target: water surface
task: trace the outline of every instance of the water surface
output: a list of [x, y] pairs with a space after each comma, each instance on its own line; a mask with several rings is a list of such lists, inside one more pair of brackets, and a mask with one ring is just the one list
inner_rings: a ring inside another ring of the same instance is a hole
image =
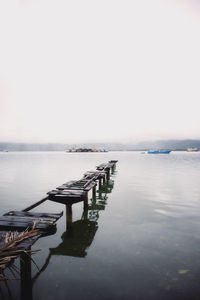
[[[92, 200], [90, 195], [89, 212], [83, 213], [83, 203], [73, 204], [73, 231], [66, 230], [66, 218], [64, 205], [48, 201], [38, 207], [33, 211], [48, 212], [59, 212], [64, 210], [64, 215], [57, 224], [57, 230], [56, 234], [39, 239], [32, 249], [42, 249], [33, 257], [40, 271], [32, 263], [32, 299], [61, 299], [142, 299], [200, 299], [200, 186], [199, 182], [200, 174], [200, 153], [174, 152], [168, 155], [150, 155], [137, 152], [79, 153], [45, 152], [11, 152], [0, 154], [0, 185], [1, 215], [10, 210], [21, 210], [44, 197], [48, 191], [69, 180], [76, 180], [81, 178], [84, 172], [94, 169], [96, 165], [114, 159], [118, 159], [117, 169], [106, 186], [97, 192], [97, 198]], [[10, 294], [6, 294], [6, 289], [0, 284], [5, 299], [23, 299], [20, 290], [20, 281], [9, 282]]]

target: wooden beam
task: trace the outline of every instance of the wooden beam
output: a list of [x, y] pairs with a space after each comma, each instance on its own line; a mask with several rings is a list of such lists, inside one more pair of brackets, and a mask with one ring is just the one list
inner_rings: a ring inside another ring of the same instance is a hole
[[48, 197], [46, 197], [41, 200], [28, 207], [21, 211], [28, 211], [36, 207], [41, 204], [47, 200], [48, 200]]

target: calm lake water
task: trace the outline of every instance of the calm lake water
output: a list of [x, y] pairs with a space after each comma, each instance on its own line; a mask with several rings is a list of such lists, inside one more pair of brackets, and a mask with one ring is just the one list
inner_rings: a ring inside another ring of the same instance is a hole
[[[200, 299], [200, 153], [174, 152], [168, 155], [150, 155], [137, 152], [78, 153], [46, 152], [9, 152], [0, 154], [0, 185], [1, 215], [10, 210], [21, 210], [33, 203], [45, 197], [46, 193], [67, 181], [80, 179], [87, 170], [94, 170], [96, 165], [114, 159], [118, 160], [117, 168], [107, 185], [97, 194], [96, 202], [89, 197], [89, 210], [87, 214], [83, 214], [83, 203], [73, 204], [73, 231], [66, 230], [66, 218], [64, 205], [48, 201], [38, 207], [33, 211], [44, 212], [59, 212], [64, 210], [64, 214], [57, 224], [57, 232], [53, 235], [41, 238], [34, 245], [31, 249], [41, 249], [33, 258], [39, 269], [32, 263], [32, 299], [54, 299], [61, 300], [90, 299], [94, 300], [113, 299], [161, 300], [166, 299]], [[0, 299], [22, 299], [20, 291], [20, 281], [9, 281], [10, 295], [2, 282], [0, 284]]]

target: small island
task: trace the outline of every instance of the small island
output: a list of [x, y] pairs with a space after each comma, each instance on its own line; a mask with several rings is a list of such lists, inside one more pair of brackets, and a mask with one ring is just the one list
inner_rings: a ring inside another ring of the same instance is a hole
[[75, 148], [71, 148], [65, 151], [67, 152], [71, 152], [69, 153], [73, 152], [71, 153], [80, 152], [108, 152], [107, 150], [103, 149], [96, 149], [95, 147], [93, 148], [87, 148], [83, 147], [85, 148], [79, 147], [81, 148], [73, 147]]

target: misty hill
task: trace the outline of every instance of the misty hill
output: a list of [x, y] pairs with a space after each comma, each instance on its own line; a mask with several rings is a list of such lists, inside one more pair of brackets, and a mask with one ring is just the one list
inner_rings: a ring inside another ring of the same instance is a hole
[[188, 139], [183, 140], [166, 140], [148, 141], [144, 141], [137, 143], [98, 143], [72, 144], [47, 143], [42, 144], [36, 143], [0, 143], [0, 151], [8, 150], [9, 151], [64, 151], [75, 146], [79, 146], [83, 147], [92, 148], [95, 146], [97, 148], [102, 148], [107, 150], [120, 151], [133, 151], [137, 150], [160, 149], [181, 150], [185, 150], [190, 147], [196, 147], [200, 150], [200, 140]]
[[137, 150], [144, 149], [142, 150], [155, 149], [161, 149], [180, 150], [186, 150], [187, 148], [196, 147], [199, 149], [200, 149], [200, 140], [192, 139], [186, 139], [184, 140], [163, 140], [151, 141], [147, 141], [141, 142], [136, 145], [133, 145], [133, 150]]

